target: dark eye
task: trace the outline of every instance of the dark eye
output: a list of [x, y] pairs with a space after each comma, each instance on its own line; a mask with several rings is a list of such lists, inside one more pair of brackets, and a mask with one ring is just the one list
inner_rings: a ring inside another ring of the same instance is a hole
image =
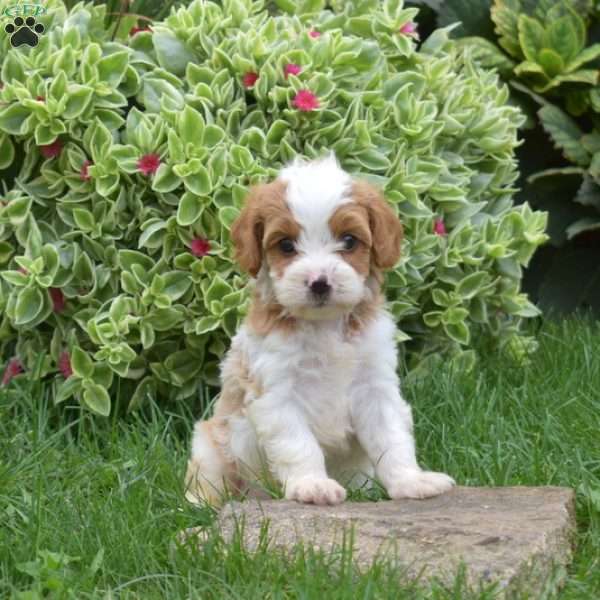
[[295, 253], [295, 247], [294, 243], [291, 239], [285, 238], [280, 240], [278, 244], [280, 250], [283, 254], [290, 255]]
[[350, 234], [346, 234], [342, 236], [341, 241], [343, 245], [343, 249], [347, 251], [349, 251], [353, 250], [356, 246], [358, 242], [357, 238], [354, 236]]

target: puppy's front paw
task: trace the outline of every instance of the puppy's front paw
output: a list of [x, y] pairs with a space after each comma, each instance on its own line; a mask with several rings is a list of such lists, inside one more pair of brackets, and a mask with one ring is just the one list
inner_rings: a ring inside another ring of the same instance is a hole
[[409, 498], [420, 499], [436, 496], [448, 491], [455, 485], [455, 481], [450, 477], [444, 473], [418, 470], [412, 469], [407, 469], [400, 474], [393, 483], [388, 488], [388, 494], [393, 499]]
[[333, 479], [321, 477], [309, 477], [311, 476], [297, 479], [292, 479], [287, 482], [285, 495], [287, 499], [303, 503], [312, 503], [318, 505], [334, 505], [343, 502], [346, 497], [346, 490]]

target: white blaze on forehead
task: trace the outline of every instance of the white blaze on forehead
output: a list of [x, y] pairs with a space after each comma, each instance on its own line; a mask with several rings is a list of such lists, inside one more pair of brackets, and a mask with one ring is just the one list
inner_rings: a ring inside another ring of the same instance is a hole
[[352, 178], [338, 165], [335, 155], [331, 154], [323, 159], [307, 162], [296, 161], [280, 172], [279, 179], [287, 183], [286, 194], [286, 201], [296, 220], [300, 225], [302, 229], [300, 244], [308, 242], [311, 246], [316, 242], [324, 243], [332, 241], [328, 223], [331, 217], [338, 207], [352, 201], [351, 188]]

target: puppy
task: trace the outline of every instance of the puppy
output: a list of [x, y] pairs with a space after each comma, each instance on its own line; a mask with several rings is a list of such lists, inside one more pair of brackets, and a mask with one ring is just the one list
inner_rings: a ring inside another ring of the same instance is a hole
[[331, 156], [314, 162], [295, 162], [281, 171], [276, 181], [253, 188], [231, 232], [239, 265], [257, 280], [250, 309], [222, 365], [222, 390], [215, 405], [212, 419], [196, 422], [186, 480], [188, 500], [218, 504], [226, 492], [242, 492], [266, 473], [283, 485], [286, 499], [325, 505], [341, 503], [346, 497], [345, 485], [363, 486], [375, 477], [384, 485], [391, 499], [432, 497], [450, 489], [455, 482], [446, 474], [421, 470], [416, 460], [411, 411], [399, 392], [394, 320], [385, 309], [381, 292], [382, 271], [393, 267], [399, 259], [402, 234], [401, 222], [376, 189], [367, 183], [353, 180]]

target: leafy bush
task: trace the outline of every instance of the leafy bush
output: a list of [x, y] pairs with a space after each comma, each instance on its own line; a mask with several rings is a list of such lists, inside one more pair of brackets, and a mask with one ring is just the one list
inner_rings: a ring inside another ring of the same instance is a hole
[[278, 11], [268, 12], [258, 0], [225, 0], [222, 5], [198, 0], [129, 38], [123, 26], [114, 41], [105, 27], [105, 7], [79, 4], [68, 13], [60, 2], [49, 3], [46, 32], [37, 47], [12, 49], [3, 40], [0, 141], [5, 190], [0, 215], [0, 338], [6, 381], [24, 371], [55, 380], [57, 403], [73, 396], [98, 414], [109, 414], [111, 389], [127, 390], [134, 408], [150, 395], [177, 401], [194, 395], [201, 383], [216, 383], [218, 363], [248, 304], [247, 282], [233, 263], [228, 231], [251, 184], [273, 177], [282, 164], [299, 154], [313, 158], [332, 148], [345, 168], [382, 186], [406, 225], [403, 260], [387, 279], [387, 291], [411, 368], [445, 356], [471, 364], [473, 338], [491, 332], [499, 345], [523, 353], [534, 343], [518, 333], [521, 320], [538, 312], [520, 291], [521, 268], [544, 239], [545, 215], [511, 203], [517, 171], [513, 154], [521, 113], [507, 104], [508, 92], [492, 73], [479, 70], [438, 31], [417, 53], [410, 24], [416, 13], [397, 0], [334, 3], [334, 10], [321, 10], [325, 2], [278, 2]]
[[[483, 66], [494, 68], [511, 84], [513, 97], [529, 115], [528, 129], [524, 131], [525, 145], [520, 155], [522, 168], [529, 177], [522, 195], [535, 205], [550, 210], [549, 232], [553, 246], [563, 249], [556, 253], [549, 248], [540, 253], [531, 277], [542, 305], [565, 311], [581, 306], [594, 306], [600, 310], [600, 262], [597, 257], [600, 246], [600, 73], [600, 21], [592, 0], [545, 0], [538, 2], [522, 0], [449, 0], [444, 6], [439, 22], [444, 23], [448, 13], [465, 19], [462, 28], [463, 38], [457, 41]], [[557, 160], [553, 152], [538, 152], [544, 141], [535, 126], [542, 128], [563, 156]], [[487, 10], [487, 20], [494, 25], [497, 36], [490, 32], [482, 12]]]

